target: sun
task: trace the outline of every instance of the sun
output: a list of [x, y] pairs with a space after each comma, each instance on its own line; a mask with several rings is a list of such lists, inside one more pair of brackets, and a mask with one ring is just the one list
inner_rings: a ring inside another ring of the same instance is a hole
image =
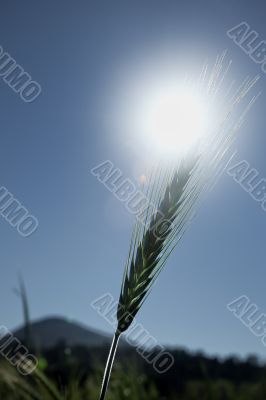
[[171, 85], [159, 86], [142, 98], [140, 103], [139, 112], [136, 116], [137, 129], [143, 140], [155, 152], [162, 155], [173, 156], [183, 153], [200, 140], [206, 132], [207, 128], [207, 107], [203, 98], [196, 91], [186, 85], [182, 85]]
[[108, 118], [108, 128], [113, 130], [117, 138], [116, 142], [123, 148], [130, 149], [140, 162], [151, 164], [155, 162], [167, 162], [178, 161], [188, 152], [192, 151], [196, 148], [200, 153], [201, 145], [204, 146], [216, 125], [217, 116], [215, 103], [210, 96], [210, 90], [204, 79], [201, 80], [197, 72], [190, 72], [183, 68], [176, 62], [163, 62], [145, 63], [134, 71], [130, 69], [120, 77], [120, 81], [112, 91], [115, 95], [110, 96], [110, 103], [111, 118]]

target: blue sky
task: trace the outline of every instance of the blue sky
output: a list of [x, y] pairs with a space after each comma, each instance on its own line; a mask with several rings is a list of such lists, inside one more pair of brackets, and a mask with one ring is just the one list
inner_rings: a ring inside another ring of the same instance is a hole
[[[207, 59], [213, 60], [216, 55], [227, 48], [234, 65], [233, 70], [235, 78], [241, 80], [247, 75], [262, 74], [257, 89], [263, 93], [248, 116], [235, 146], [238, 150], [237, 160], [245, 159], [259, 171], [261, 178], [266, 177], [265, 146], [265, 89], [266, 76], [248, 56], [227, 37], [226, 31], [244, 20], [260, 34], [261, 40], [266, 39], [264, 1], [202, 1], [153, 0], [131, 1], [44, 1], [28, 0], [23, 2], [2, 0], [0, 18], [0, 44], [42, 87], [42, 94], [33, 103], [24, 103], [0, 77], [1, 131], [0, 164], [1, 182], [39, 221], [39, 228], [31, 237], [23, 238], [1, 217], [0, 224], [2, 241], [1, 256], [2, 277], [0, 281], [1, 323], [11, 329], [22, 323], [21, 305], [11, 290], [17, 285], [17, 272], [22, 271], [26, 283], [33, 319], [51, 315], [60, 315], [80, 321], [90, 326], [110, 332], [112, 328], [90, 307], [91, 301], [107, 291], [118, 297], [125, 258], [127, 254], [132, 224], [122, 205], [90, 173], [90, 168], [109, 158], [127, 177], [135, 178], [134, 169], [138, 161], [126, 138], [120, 138], [108, 122], [111, 114], [106, 105], [116, 100], [119, 75], [129, 64], [132, 69], [148, 55], [158, 55], [164, 45], [179, 57], [181, 63], [192, 62], [195, 70]], [[206, 201], [164, 270], [147, 302], [138, 316], [138, 320], [160, 342], [223, 355], [231, 353], [242, 355], [253, 353], [265, 357], [265, 346], [225, 308], [227, 303], [244, 293], [257, 305], [262, 313], [266, 313], [265, 287], [265, 241], [266, 213], [230, 176], [224, 175]]]

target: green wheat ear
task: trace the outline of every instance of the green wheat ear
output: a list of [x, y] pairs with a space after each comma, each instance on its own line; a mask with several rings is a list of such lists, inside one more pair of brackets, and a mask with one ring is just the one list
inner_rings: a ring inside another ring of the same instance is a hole
[[173, 249], [180, 239], [187, 223], [190, 219], [197, 199], [200, 192], [204, 185], [195, 184], [195, 182], [200, 182], [199, 169], [199, 160], [194, 157], [193, 161], [183, 160], [177, 169], [168, 170], [164, 173], [158, 170], [148, 187], [147, 194], [153, 207], [153, 211], [148, 207], [144, 213], [143, 218], [136, 223], [133, 233], [128, 257], [124, 273], [117, 312], [117, 318], [118, 324], [109, 355], [105, 372], [100, 399], [104, 399], [115, 353], [121, 333], [128, 329], [149, 293], [154, 283], [165, 264], [168, 257]]
[[[126, 266], [120, 294], [118, 310], [117, 309], [118, 331], [122, 332], [128, 329], [137, 313], [140, 309], [155, 281], [163, 267], [170, 253], [180, 238], [185, 223], [189, 218], [193, 203], [197, 196], [197, 186], [189, 185], [195, 172], [197, 164], [197, 160], [187, 165], [186, 166], [184, 159], [178, 169], [171, 174], [167, 172], [162, 180], [156, 179], [154, 183], [151, 183], [151, 202], [156, 208], [154, 212], [150, 216], [148, 208], [144, 217], [145, 226], [143, 227], [143, 221], [139, 221], [136, 225], [131, 242], [129, 255]], [[160, 185], [164, 187], [162, 195], [160, 193]]]
[[[222, 116], [221, 124], [206, 143], [202, 144], [201, 148], [193, 149], [190, 155], [187, 154], [177, 167], [172, 169], [157, 169], [148, 186], [147, 193], [150, 203], [154, 205], [153, 212], [149, 207], [136, 224], [133, 233], [128, 257], [123, 278], [117, 313], [117, 319], [118, 323], [107, 361], [99, 400], [104, 400], [115, 355], [120, 335], [128, 329], [149, 293], [158, 276], [165, 264], [170, 254], [175, 247], [192, 217], [196, 208], [200, 195], [208, 190], [223, 171], [228, 160], [228, 152], [246, 113], [254, 103], [257, 97], [253, 97], [245, 109], [235, 122], [231, 120], [235, 108], [241, 101], [257, 81], [258, 77], [251, 79], [246, 78], [228, 103], [227, 112]], [[209, 92], [216, 92], [224, 78], [222, 71], [222, 63], [225, 52], [215, 65], [207, 86]]]

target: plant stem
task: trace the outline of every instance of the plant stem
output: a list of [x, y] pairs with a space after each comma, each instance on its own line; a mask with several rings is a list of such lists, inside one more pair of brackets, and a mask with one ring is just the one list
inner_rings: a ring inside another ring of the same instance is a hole
[[112, 368], [117, 348], [118, 343], [120, 336], [121, 333], [117, 330], [116, 331], [113, 338], [113, 339], [109, 353], [105, 369], [102, 385], [101, 392], [99, 400], [104, 400], [106, 393]]

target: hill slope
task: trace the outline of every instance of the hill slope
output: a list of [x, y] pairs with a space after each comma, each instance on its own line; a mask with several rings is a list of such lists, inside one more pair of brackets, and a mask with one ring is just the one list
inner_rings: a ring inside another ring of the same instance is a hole
[[[67, 346], [81, 345], [89, 347], [95, 347], [110, 344], [111, 337], [95, 330], [89, 328], [74, 321], [71, 321], [60, 317], [55, 317], [53, 318], [46, 318], [35, 321], [31, 323], [31, 337], [32, 341], [36, 347], [46, 349], [56, 346], [59, 342], [63, 342]], [[25, 338], [24, 327], [21, 327], [14, 332], [14, 335], [23, 342]]]

